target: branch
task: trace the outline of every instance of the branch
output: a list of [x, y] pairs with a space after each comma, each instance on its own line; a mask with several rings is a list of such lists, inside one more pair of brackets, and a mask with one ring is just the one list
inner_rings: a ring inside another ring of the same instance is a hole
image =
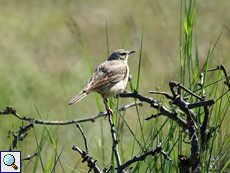
[[113, 142], [113, 144], [112, 148], [115, 154], [116, 161], [117, 163], [117, 167], [119, 168], [121, 164], [120, 158], [118, 150], [118, 145], [119, 141], [116, 137], [115, 131], [116, 133], [116, 131], [114, 127], [115, 126], [113, 122], [112, 121], [111, 113], [109, 111], [108, 113], [108, 118], [111, 130], [110, 129], [111, 133]]
[[77, 147], [74, 145], [73, 145], [72, 149], [78, 151], [81, 155], [83, 159], [82, 162], [83, 164], [85, 161], [89, 164], [87, 166], [91, 169], [87, 172], [91, 172], [92, 168], [93, 169], [95, 173], [100, 173], [100, 170], [96, 163], [97, 160], [95, 160], [87, 153], [89, 153], [88, 149], [87, 140], [81, 127], [77, 122], [76, 125], [80, 131], [83, 137], [85, 145], [86, 151], [82, 151]]
[[190, 109], [187, 108], [188, 104], [188, 103], [183, 100], [182, 96], [177, 95], [174, 99], [173, 102], [173, 104], [177, 105], [187, 116], [191, 116], [194, 121], [196, 119], [196, 115], [195, 112], [194, 112]]
[[39, 154], [37, 151], [35, 154], [31, 156], [29, 154], [28, 157], [21, 159], [21, 161], [27, 160], [31, 160], [31, 159]]
[[190, 117], [192, 116], [187, 116], [187, 121], [189, 129], [189, 134], [191, 141], [191, 156], [187, 159], [189, 159], [190, 166], [188, 167], [192, 166], [192, 172], [200, 172], [200, 163], [199, 148], [199, 144], [196, 128], [194, 120]]
[[83, 137], [85, 145], [87, 155], [89, 152], [87, 142], [87, 138], [86, 138], [84, 133], [80, 125], [76, 122], [76, 125], [79, 129]]
[[121, 165], [119, 166], [121, 167], [116, 168], [117, 172], [122, 172], [122, 170], [123, 170], [127, 167], [134, 163], [139, 161], [143, 161], [145, 160], [147, 156], [151, 155], [154, 156], [157, 154], [155, 153], [159, 153], [163, 154], [164, 158], [170, 161], [173, 166], [173, 162], [166, 153], [165, 151], [164, 153], [162, 146], [161, 147], [162, 143], [160, 143], [157, 147], [157, 148], [153, 150], [147, 151], [145, 153], [138, 157], [136, 156], [132, 157], [134, 158]]
[[137, 105], [142, 106], [143, 106], [143, 102], [140, 101], [138, 102], [131, 103], [121, 108], [119, 108], [119, 111], [125, 111], [127, 109]]
[[173, 93], [174, 93], [174, 98], [176, 96], [175, 93], [175, 91], [173, 89], [173, 88], [178, 87], [184, 90], [190, 94], [191, 95], [197, 98], [202, 101], [203, 101], [203, 98], [197, 95], [185, 87], [179, 83], [178, 82], [170, 81], [169, 85], [172, 92]]
[[[216, 129], [212, 127], [210, 130], [207, 130], [207, 126], [209, 115], [210, 115], [209, 110], [209, 106], [212, 106], [207, 104], [208, 105], [203, 105], [204, 107], [204, 112], [205, 114], [203, 122], [201, 125], [200, 131], [201, 137], [201, 145], [202, 145], [201, 147], [203, 151], [205, 151], [208, 144], [208, 142], [212, 135], [213, 131], [213, 129], [217, 130]], [[200, 75], [200, 81], [199, 85], [202, 91], [203, 88], [202, 95], [202, 96], [204, 100], [206, 99], [206, 95], [204, 87], [204, 76], [202, 72]], [[225, 75], [227, 75], [225, 68], [224, 71]], [[218, 66], [217, 69], [219, 68]], [[213, 98], [212, 100], [214, 100]], [[214, 105], [214, 102], [213, 103]]]
[[[101, 117], [103, 117], [107, 115], [107, 112], [105, 111], [103, 111], [94, 116], [87, 118], [77, 119], [66, 121], [44, 121], [32, 118], [29, 118], [20, 116], [12, 106], [7, 106], [5, 110], [4, 111], [0, 111], [0, 115], [6, 115], [11, 114], [13, 115], [17, 118], [21, 120], [27, 121], [31, 121], [35, 124], [39, 124], [54, 125], [70, 125], [70, 124], [86, 122], [88, 121], [95, 122], [95, 120]], [[124, 111], [129, 108], [134, 107], [132, 106], [138, 105], [142, 106], [142, 103], [140, 102], [135, 102], [137, 103], [132, 103], [125, 106], [119, 109], [119, 111]]]
[[[200, 129], [201, 133], [201, 142], [202, 146], [201, 146], [204, 151], [205, 149], [206, 144], [207, 146], [207, 141], [210, 139], [207, 139], [207, 126], [209, 114], [209, 107], [207, 104], [205, 107], [204, 105], [204, 110], [205, 114], [203, 122]], [[204, 81], [203, 73], [201, 73], [200, 76], [200, 82], [199, 84], [201, 89], [201, 91], [203, 87], [202, 95], [205, 100], [206, 96], [204, 87], [204, 83], [203, 79]]]
[[96, 115], [92, 117], [88, 118], [78, 119], [67, 121], [44, 121], [36, 119], [24, 117], [21, 117], [16, 111], [13, 107], [9, 106], [8, 105], [4, 111], [0, 111], [0, 115], [4, 115], [11, 114], [15, 116], [15, 117], [25, 121], [31, 121], [35, 124], [39, 124], [54, 125], [66, 125], [73, 124], [77, 122], [78, 123], [89, 121], [94, 122], [97, 118], [105, 116], [107, 113], [104, 111], [103, 111]]
[[112, 170], [113, 166], [112, 164], [109, 169], [106, 167], [103, 169], [103, 173], [108, 173]]
[[159, 94], [163, 95], [168, 99], [173, 100], [173, 97], [169, 94], [165, 92], [153, 91], [149, 91], [150, 94]]
[[[31, 121], [30, 123], [29, 123], [25, 126], [23, 126], [23, 122], [21, 127], [20, 127], [18, 132], [17, 133], [18, 134], [13, 134], [14, 138], [13, 143], [12, 141], [12, 145], [10, 145], [9, 151], [13, 151], [15, 147], [16, 149], [17, 145], [18, 140], [19, 141], [23, 141], [23, 140], [27, 135], [27, 133], [26, 132], [35, 126], [34, 125]], [[14, 133], [16, 132], [8, 132], [10, 133]], [[26, 133], [25, 134], [25, 135], [22, 134]]]
[[147, 103], [151, 105], [150, 106], [154, 108], [160, 112], [161, 112], [161, 114], [166, 116], [177, 122], [179, 125], [186, 129], [187, 129], [187, 125], [185, 121], [179, 117], [177, 112], [173, 112], [169, 110], [165, 107], [162, 105], [160, 104], [162, 103], [150, 97], [148, 97], [144, 96], [139, 93], [138, 94], [138, 90], [137, 92], [135, 89], [133, 93], [126, 91], [120, 94], [120, 97], [125, 97], [138, 98], [139, 100]]
[[211, 100], [204, 101], [188, 104], [186, 104], [186, 107], [189, 109], [191, 109], [204, 106], [213, 106], [211, 105], [215, 104], [216, 100], [215, 102], [215, 99], [211, 99]]
[[180, 173], [186, 173], [190, 172], [189, 170], [191, 166], [192, 168], [192, 172], [200, 172], [200, 165], [199, 148], [199, 144], [197, 135], [196, 130], [195, 124], [191, 116], [189, 115], [187, 115], [187, 119], [188, 125], [189, 134], [191, 142], [191, 154], [189, 158], [185, 157], [187, 156], [180, 155], [178, 156], [180, 161], [178, 165], [179, 169], [180, 169]]
[[78, 151], [78, 152], [82, 157], [83, 158], [82, 163], [84, 163], [86, 161], [88, 163], [88, 167], [90, 167], [90, 170], [93, 169], [95, 173], [100, 173], [100, 170], [96, 163], [97, 160], [95, 160], [89, 155], [84, 151], [82, 151], [77, 147], [74, 145], [73, 145], [72, 149]]
[[[205, 101], [206, 97], [204, 86], [204, 76], [202, 72], [199, 77], [200, 77], [200, 83], [198, 84], [200, 87], [202, 91], [202, 92], [202, 97]], [[202, 90], [202, 89], [203, 89], [204, 90]]]
[[223, 83], [228, 86], [228, 87], [230, 91], [230, 79], [229, 81], [230, 76], [228, 76], [227, 72], [223, 64], [221, 64], [216, 67], [218, 68], [212, 69], [208, 69], [207, 72], [219, 70], [222, 70], [224, 74], [225, 78], [226, 76], [226, 81]]
[[145, 118], [146, 121], [147, 119], [147, 121], [153, 118], [157, 118], [159, 116], [163, 114], [159, 113], [155, 115], [153, 114], [149, 117]]

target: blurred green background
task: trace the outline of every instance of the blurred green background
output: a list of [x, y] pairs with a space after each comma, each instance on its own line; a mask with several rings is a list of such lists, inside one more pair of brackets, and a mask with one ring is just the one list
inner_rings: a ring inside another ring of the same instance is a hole
[[[1, 78], [0, 89], [1, 93], [0, 102], [0, 109], [4, 110], [7, 105], [13, 106], [21, 116], [40, 119], [33, 104], [37, 106], [44, 119], [49, 120], [68, 120], [93, 116], [98, 113], [94, 94], [91, 94], [72, 107], [65, 103], [82, 90], [90, 75], [86, 57], [88, 56], [93, 70], [102, 62], [107, 59], [107, 48], [106, 25], [107, 21], [109, 48], [110, 53], [119, 48], [124, 48], [130, 50], [137, 50], [136, 54], [129, 57], [130, 73], [135, 84], [140, 51], [142, 28], [143, 30], [143, 48], [139, 92], [147, 96], [149, 90], [154, 90], [158, 87], [168, 91], [168, 81], [173, 80], [178, 80], [179, 65], [179, 34], [181, 1], [154, 0], [130, 1], [104, 1], [56, 0], [50, 1], [26, 0], [20, 1], [8, 0], [0, 2], [0, 60]], [[201, 67], [206, 59], [211, 39], [213, 47], [222, 29], [226, 23], [225, 29], [213, 54], [209, 67], [216, 67], [218, 63], [223, 63], [229, 54], [230, 42], [230, 24], [229, 13], [230, 1], [222, 0], [210, 0], [206, 2], [198, 0], [197, 5], [198, 12], [195, 27]], [[84, 150], [83, 141], [78, 129], [74, 125], [52, 127], [52, 135], [57, 138], [60, 150], [65, 146], [61, 159], [62, 163], [74, 168], [79, 159], [79, 154], [71, 149], [73, 143]], [[90, 144], [90, 153], [95, 156], [99, 154], [102, 148], [108, 149], [106, 158], [110, 159], [111, 139], [107, 122], [102, 119], [93, 123], [89, 122], [81, 124]], [[22, 123], [12, 116], [3, 116], [1, 120], [0, 145], [1, 150], [9, 150], [10, 139], [6, 138], [9, 130], [16, 130]], [[24, 156], [31, 155], [35, 152], [36, 146], [32, 129], [25, 140], [19, 143]], [[135, 129], [137, 119], [131, 107], [127, 112], [126, 118], [131, 128]], [[133, 142], [133, 138], [128, 131], [124, 134], [126, 143], [122, 144], [129, 146], [129, 142]], [[147, 107], [142, 113], [143, 119], [155, 112]], [[100, 146], [101, 132], [101, 121], [103, 125], [105, 146]], [[45, 160], [52, 151], [47, 144], [44, 156]], [[77, 169], [87, 169], [85, 164], [80, 163]], [[101, 109], [105, 109], [100, 97]], [[131, 99], [127, 99], [126, 104], [134, 101]], [[69, 167], [63, 166], [66, 171], [70, 171]], [[43, 127], [40, 125], [35, 125], [38, 129]], [[102, 165], [99, 158], [97, 158], [100, 166]], [[32, 164], [27, 169], [34, 168]], [[83, 39], [86, 47], [84, 51]], [[228, 70], [230, 65], [226, 65]], [[126, 90], [130, 90], [129, 85]]]

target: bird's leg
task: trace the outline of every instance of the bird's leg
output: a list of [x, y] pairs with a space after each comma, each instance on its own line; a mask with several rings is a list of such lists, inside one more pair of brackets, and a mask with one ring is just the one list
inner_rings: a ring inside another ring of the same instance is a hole
[[113, 110], [110, 108], [108, 104], [108, 100], [103, 97], [102, 97], [104, 101], [104, 103], [106, 107], [107, 113], [109, 113], [110, 111], [112, 117], [113, 115]]

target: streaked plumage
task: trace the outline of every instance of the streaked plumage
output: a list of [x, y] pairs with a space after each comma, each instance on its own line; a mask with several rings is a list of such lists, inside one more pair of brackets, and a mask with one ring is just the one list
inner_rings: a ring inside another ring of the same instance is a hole
[[71, 105], [77, 102], [86, 96], [91, 92], [97, 92], [101, 95], [103, 99], [106, 99], [110, 97], [118, 94], [124, 90], [126, 86], [128, 80], [129, 68], [127, 62], [127, 60], [130, 54], [131, 54], [137, 51], [129, 51], [122, 49], [118, 49], [111, 54], [107, 61], [104, 62], [98, 66], [98, 67], [90, 78], [87, 82], [83, 90], [77, 95], [68, 101], [68, 104]]

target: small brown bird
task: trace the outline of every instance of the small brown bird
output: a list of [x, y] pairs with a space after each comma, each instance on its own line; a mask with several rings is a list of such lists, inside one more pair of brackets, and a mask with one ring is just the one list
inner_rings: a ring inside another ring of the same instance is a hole
[[77, 95], [68, 101], [68, 104], [71, 105], [79, 101], [90, 93], [95, 92], [99, 93], [102, 97], [106, 106], [107, 111], [111, 112], [111, 113], [113, 117], [113, 112], [110, 108], [107, 103], [107, 99], [112, 96], [114, 96], [122, 92], [125, 88], [127, 84], [129, 72], [129, 68], [127, 62], [129, 55], [136, 52], [136, 50], [130, 51], [128, 51], [123, 49], [119, 49], [115, 51], [109, 56], [108, 60], [99, 65], [98, 67], [90, 78], [87, 82], [83, 90]]

